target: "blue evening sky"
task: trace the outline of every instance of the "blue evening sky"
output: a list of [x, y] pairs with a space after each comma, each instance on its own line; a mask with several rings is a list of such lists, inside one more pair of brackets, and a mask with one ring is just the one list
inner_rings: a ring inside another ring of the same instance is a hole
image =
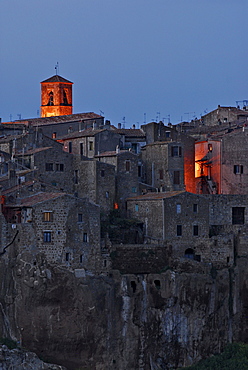
[[161, 119], [167, 124], [169, 115], [172, 123], [191, 119], [214, 109], [219, 105], [235, 106], [237, 100], [248, 100], [247, 31], [248, 0], [71, 0], [2, 0], [0, 6], [0, 76], [1, 80], [0, 99], [0, 116], [4, 122], [12, 119], [36, 117], [40, 106], [40, 81], [48, 78], [55, 74], [55, 64], [59, 61], [59, 74], [74, 82], [73, 89], [74, 113], [89, 112], [101, 113], [114, 124], [125, 122], [125, 127]]

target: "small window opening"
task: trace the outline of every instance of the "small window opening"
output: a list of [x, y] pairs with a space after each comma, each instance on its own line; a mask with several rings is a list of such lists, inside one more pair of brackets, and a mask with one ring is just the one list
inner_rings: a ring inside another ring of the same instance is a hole
[[174, 171], [173, 174], [173, 181], [174, 185], [180, 185], [180, 171], [176, 170], [178, 171]]
[[80, 258], [80, 263], [84, 262], [83, 261], [83, 255], [81, 253]]
[[194, 250], [191, 248], [189, 248], [185, 250], [184, 258], [185, 256], [185, 258], [194, 259]]
[[176, 213], [179, 214], [181, 213], [181, 204], [177, 204], [176, 207]]
[[198, 204], [193, 204], [193, 212], [196, 213], [198, 212]]
[[243, 174], [243, 165], [234, 165], [234, 174]]
[[208, 152], [212, 152], [213, 151], [213, 147], [212, 144], [208, 144]]
[[232, 224], [244, 224], [245, 208], [246, 207], [232, 207]]
[[154, 280], [154, 284], [157, 289], [160, 289], [161, 288], [161, 284], [160, 280]]
[[136, 290], [136, 288], [137, 286], [135, 281], [131, 281], [131, 287], [133, 291], [134, 294]]
[[83, 233], [83, 242], [88, 242], [88, 237], [87, 233]]
[[199, 230], [198, 225], [193, 225], [193, 234], [194, 236], [198, 236], [199, 234]]
[[67, 252], [65, 256], [66, 261], [69, 261], [70, 253]]
[[182, 225], [177, 225], [177, 236], [182, 236]]
[[126, 160], [125, 162], [125, 166], [126, 172], [130, 172], [130, 166], [131, 168], [130, 161], [131, 160]]
[[78, 215], [78, 222], [81, 222], [79, 223], [83, 222], [83, 216], [80, 212]]

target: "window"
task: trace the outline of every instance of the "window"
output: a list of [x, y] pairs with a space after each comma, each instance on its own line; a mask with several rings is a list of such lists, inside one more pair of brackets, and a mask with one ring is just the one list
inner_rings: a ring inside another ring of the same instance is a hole
[[79, 180], [78, 182], [78, 170], [75, 170], [74, 173], [74, 183], [77, 184], [78, 184]]
[[88, 242], [88, 237], [87, 233], [83, 233], [83, 242]]
[[52, 138], [55, 139], [57, 135], [56, 132], [53, 132], [52, 134]]
[[93, 141], [90, 141], [89, 144], [89, 150], [92, 151], [94, 147], [93, 145]]
[[65, 255], [65, 260], [68, 261], [69, 261], [70, 255], [71, 254], [67, 252]]
[[132, 193], [136, 193], [137, 192], [137, 188], [136, 187], [132, 187]]
[[135, 204], [135, 211], [138, 212], [139, 211], [139, 207], [138, 204]]
[[213, 147], [212, 144], [208, 144], [208, 152], [212, 152], [213, 151]]
[[184, 257], [187, 258], [195, 260], [194, 259], [194, 250], [191, 248], [189, 248], [185, 250], [185, 252]]
[[72, 154], [72, 142], [69, 142], [68, 145], [69, 150], [68, 148], [70, 154], [71, 152]]
[[78, 215], [78, 222], [81, 222], [79, 223], [83, 222], [83, 216], [80, 212]]
[[243, 174], [243, 165], [234, 165], [234, 174]]
[[170, 133], [171, 135], [170, 131], [166, 131], [165, 134], [166, 138], [170, 138]]
[[104, 177], [105, 175], [105, 171], [103, 170], [101, 170], [101, 177]]
[[44, 211], [43, 214], [43, 221], [46, 222], [52, 222], [53, 220], [53, 215], [52, 211]]
[[172, 146], [171, 149], [171, 156], [174, 157], [180, 157], [182, 154], [182, 150], [181, 146]]
[[199, 230], [198, 229], [198, 225], [193, 225], [193, 234], [194, 236], [198, 236], [199, 234], [198, 235]]
[[180, 171], [174, 171], [173, 174], [173, 183], [176, 185], [180, 185]]
[[198, 213], [198, 204], [193, 204], [193, 211], [194, 213]]
[[61, 172], [65, 171], [64, 170], [64, 165], [62, 162], [61, 164], [57, 163], [56, 166], [56, 171]]
[[107, 190], [105, 194], [106, 198], [107, 200], [109, 197], [109, 192]]
[[46, 242], [51, 242], [51, 231], [44, 231], [43, 234], [43, 241]]
[[244, 224], [245, 207], [233, 207], [232, 210], [232, 224]]
[[182, 236], [182, 225], [177, 225], [177, 236]]
[[80, 263], [84, 262], [83, 261], [83, 255], [81, 253], [80, 258]]
[[83, 143], [80, 143], [80, 155], [83, 155]]
[[142, 169], [141, 165], [138, 165], [138, 177], [141, 177], [142, 173]]
[[160, 169], [159, 172], [159, 179], [163, 179], [163, 169]]
[[53, 163], [46, 163], [45, 166], [45, 170], [48, 171], [53, 171]]
[[176, 213], [179, 214], [181, 213], [181, 204], [177, 204], [176, 207]]
[[131, 160], [126, 160], [125, 162], [125, 166], [126, 172], [130, 172], [130, 166], [131, 168], [130, 161]]

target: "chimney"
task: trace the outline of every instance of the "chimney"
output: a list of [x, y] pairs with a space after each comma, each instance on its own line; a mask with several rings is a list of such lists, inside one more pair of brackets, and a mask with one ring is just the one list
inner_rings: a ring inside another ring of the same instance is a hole
[[133, 124], [132, 127], [132, 129], [135, 129], [135, 124]]

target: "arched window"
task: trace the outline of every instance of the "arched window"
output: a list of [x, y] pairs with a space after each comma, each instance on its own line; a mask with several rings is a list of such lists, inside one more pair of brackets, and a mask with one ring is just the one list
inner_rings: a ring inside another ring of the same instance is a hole
[[185, 250], [184, 258], [185, 256], [185, 258], [194, 259], [194, 250], [191, 248], [189, 248]]
[[48, 95], [49, 97], [48, 104], [46, 105], [50, 106], [53, 106], [54, 104], [54, 96], [52, 91], [50, 91]]

